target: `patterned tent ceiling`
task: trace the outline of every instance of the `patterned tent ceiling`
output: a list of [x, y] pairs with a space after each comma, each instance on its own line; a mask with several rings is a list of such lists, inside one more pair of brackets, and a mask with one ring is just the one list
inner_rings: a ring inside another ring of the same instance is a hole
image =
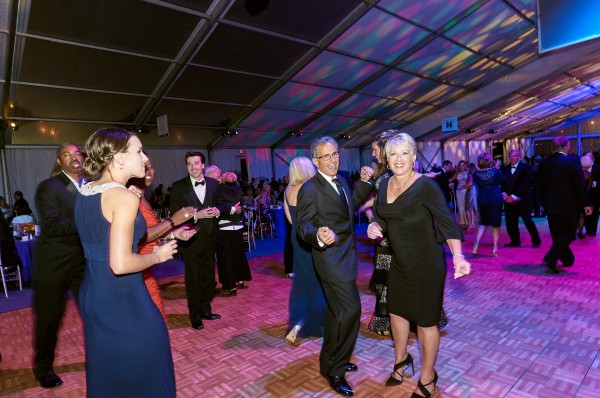
[[[536, 0], [273, 0], [264, 11], [252, 16], [244, 6], [245, 0], [52, 0], [0, 0], [0, 68], [3, 120], [17, 123], [17, 131], [6, 127], [5, 144], [48, 144], [84, 138], [100, 126], [142, 127], [156, 136], [156, 118], [167, 114], [170, 136], [156, 143], [168, 146], [194, 145], [208, 147], [306, 147], [315, 137], [325, 134], [338, 137], [344, 147], [366, 146], [377, 133], [392, 128], [402, 128], [423, 140], [467, 139], [484, 139], [494, 132], [495, 138], [540, 133], [579, 118], [595, 116], [600, 102], [600, 44], [597, 40], [542, 55], [538, 54]], [[441, 135], [441, 118], [459, 117], [459, 135]]]

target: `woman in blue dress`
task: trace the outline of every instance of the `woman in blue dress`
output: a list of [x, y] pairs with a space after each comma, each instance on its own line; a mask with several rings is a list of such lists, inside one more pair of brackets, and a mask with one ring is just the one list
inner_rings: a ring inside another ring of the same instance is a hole
[[504, 176], [502, 172], [494, 167], [493, 159], [491, 153], [483, 153], [478, 156], [478, 166], [480, 170], [473, 173], [473, 179], [478, 187], [478, 205], [480, 213], [480, 223], [476, 235], [476, 240], [473, 247], [473, 254], [477, 255], [479, 252], [479, 243], [488, 226], [492, 226], [492, 236], [493, 242], [492, 257], [498, 257], [498, 246], [502, 216], [503, 201], [501, 185], [504, 180]]
[[79, 305], [84, 325], [86, 360], [87, 397], [175, 397], [175, 379], [168, 332], [164, 321], [158, 309], [153, 303], [144, 283], [142, 271], [155, 264], [171, 259], [176, 252], [176, 240], [156, 248], [152, 254], [137, 255], [137, 244], [146, 232], [146, 224], [139, 210], [140, 198], [124, 186], [131, 177], [144, 177], [146, 156], [142, 151], [142, 145], [138, 137], [126, 131], [115, 129], [102, 129], [95, 132], [86, 142], [87, 159], [84, 164], [85, 173], [89, 176], [100, 176], [97, 180], [84, 186], [75, 203], [75, 220], [86, 258], [86, 268], [84, 280], [79, 293]]
[[314, 176], [316, 170], [311, 160], [305, 157], [297, 157], [292, 160], [289, 171], [290, 183], [286, 189], [284, 196], [284, 210], [287, 218], [291, 225], [291, 239], [293, 247], [293, 268], [295, 275], [292, 284], [289, 301], [289, 322], [286, 334], [286, 342], [295, 343], [298, 336], [306, 337], [311, 336], [322, 337], [327, 306], [322, 286], [314, 267], [311, 248], [301, 240], [297, 238], [296, 231], [297, 213], [296, 209], [297, 195], [302, 184]]

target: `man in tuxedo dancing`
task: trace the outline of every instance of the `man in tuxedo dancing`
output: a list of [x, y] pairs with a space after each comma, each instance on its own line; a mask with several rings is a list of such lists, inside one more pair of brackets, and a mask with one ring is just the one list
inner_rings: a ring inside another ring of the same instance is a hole
[[585, 182], [582, 167], [578, 157], [569, 155], [570, 147], [569, 139], [561, 136], [554, 139], [552, 143], [552, 154], [542, 161], [539, 167], [536, 181], [538, 185], [542, 207], [547, 214], [549, 227], [552, 240], [552, 245], [542, 260], [548, 267], [548, 273], [559, 273], [556, 263], [560, 260], [565, 268], [574, 265], [575, 257], [568, 244], [575, 239], [578, 221], [582, 208], [588, 216], [592, 211], [590, 204], [590, 199], [585, 188]]
[[41, 386], [45, 388], [54, 388], [64, 383], [54, 371], [53, 366], [58, 330], [66, 302], [66, 293], [70, 290], [77, 301], [80, 286], [83, 280], [85, 263], [83, 251], [74, 221], [74, 203], [76, 194], [84, 180], [82, 176], [83, 157], [78, 147], [70, 143], [64, 143], [57, 150], [57, 162], [63, 170], [56, 175], [39, 183], [35, 196], [35, 203], [42, 229], [41, 236], [35, 246], [33, 266], [34, 356], [34, 373]]
[[324, 338], [320, 356], [320, 370], [332, 388], [341, 395], [352, 396], [354, 392], [345, 379], [345, 371], [357, 371], [357, 366], [349, 362], [358, 335], [361, 307], [356, 281], [357, 275], [357, 263], [354, 233], [354, 213], [373, 189], [367, 182], [373, 171], [365, 166], [361, 172], [361, 181], [353, 196], [344, 178], [338, 178], [339, 158], [338, 146], [335, 140], [330, 137], [322, 137], [311, 144], [312, 160], [318, 170], [317, 174], [303, 185], [299, 191], [297, 200], [298, 218], [297, 232], [301, 239], [311, 245], [315, 268], [321, 280], [328, 305], [325, 323]]
[[541, 240], [536, 226], [532, 219], [531, 215], [533, 208], [533, 198], [532, 194], [533, 176], [532, 171], [530, 166], [521, 160], [520, 152], [517, 150], [511, 150], [508, 155], [510, 164], [503, 171], [505, 176], [504, 189], [502, 194], [505, 205], [505, 219], [507, 232], [510, 238], [510, 242], [504, 245], [507, 247], [519, 247], [521, 244], [520, 234], [518, 226], [519, 217], [521, 217], [531, 237], [532, 247], [536, 248], [540, 246]]
[[219, 206], [217, 199], [218, 180], [203, 176], [205, 164], [205, 155], [199, 152], [186, 152], [185, 157], [186, 166], [189, 175], [173, 183], [171, 188], [170, 209], [172, 214], [185, 206], [194, 206], [196, 210], [193, 218], [199, 230], [190, 240], [178, 242], [178, 246], [184, 258], [184, 278], [190, 319], [193, 329], [204, 329], [203, 320], [215, 320], [221, 318], [220, 314], [212, 313], [211, 303], [215, 295], [215, 267], [217, 218], [222, 211], [241, 212], [241, 206]]

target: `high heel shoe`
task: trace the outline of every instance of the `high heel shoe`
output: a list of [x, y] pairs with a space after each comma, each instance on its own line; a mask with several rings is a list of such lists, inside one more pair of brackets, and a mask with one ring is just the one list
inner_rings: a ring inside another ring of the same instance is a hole
[[492, 252], [492, 257], [498, 257], [498, 249], [496, 248], [494, 248]]
[[296, 342], [297, 336], [301, 328], [301, 325], [295, 325], [290, 332], [286, 335], [285, 340], [290, 343], [293, 344]]
[[[385, 385], [389, 387], [390, 386], [397, 386], [403, 383], [404, 374], [410, 364], [412, 372], [414, 376], [414, 367], [412, 355], [408, 354], [407, 355], [406, 359], [394, 365], [394, 369], [388, 380], [386, 381]], [[394, 374], [400, 375], [401, 379], [394, 378]], [[403, 371], [399, 372], [400, 368]]]
[[473, 246], [472, 253], [473, 255], [477, 255], [478, 253], [479, 242], [475, 242]]
[[[438, 379], [438, 375], [434, 370], [434, 376], [433, 380], [429, 383], [425, 384], [422, 384], [421, 380], [419, 379], [418, 383], [417, 388], [423, 395], [417, 394], [416, 391], [412, 393], [411, 398], [430, 398], [432, 395], [436, 390], [436, 384]], [[433, 388], [431, 392], [428, 391], [426, 387], [432, 384], [433, 384]]]

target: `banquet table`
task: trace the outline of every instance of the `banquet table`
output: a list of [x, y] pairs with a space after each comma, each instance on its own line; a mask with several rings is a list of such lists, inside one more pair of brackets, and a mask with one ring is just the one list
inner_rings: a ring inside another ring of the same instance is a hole
[[34, 249], [37, 239], [33, 239], [25, 240], [15, 240], [17, 251], [22, 263], [23, 267], [22, 277], [23, 281], [30, 281], [32, 273], [33, 253]]

